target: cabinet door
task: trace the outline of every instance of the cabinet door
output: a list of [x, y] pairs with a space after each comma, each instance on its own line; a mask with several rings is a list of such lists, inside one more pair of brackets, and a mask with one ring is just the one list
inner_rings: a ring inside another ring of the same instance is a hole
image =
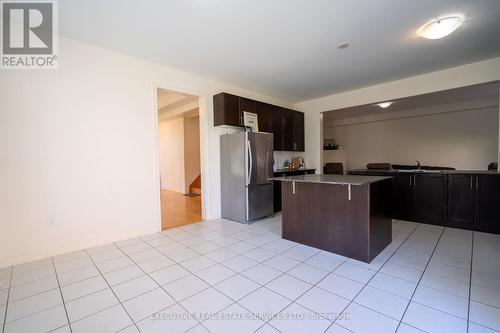
[[273, 135], [274, 145], [274, 151], [280, 151], [282, 150], [281, 145], [281, 136], [282, 138], [281, 129], [281, 108], [274, 106], [271, 105], [270, 112], [270, 130]]
[[242, 114], [240, 114], [239, 97], [237, 96], [225, 93], [221, 93], [214, 96], [213, 100], [214, 104], [214, 126], [228, 125], [229, 126], [243, 126]]
[[427, 174], [416, 174], [414, 177], [413, 187], [414, 207], [414, 216], [416, 221], [421, 222], [439, 225], [445, 225], [447, 208], [447, 177], [443, 175]]
[[281, 150], [286, 151], [293, 151], [293, 110], [283, 109], [281, 111], [282, 114], [281, 119]]
[[258, 121], [259, 131], [262, 132], [272, 133], [271, 128], [271, 116], [272, 108], [273, 106], [269, 104], [260, 102], [256, 102], [256, 113], [258, 116]]
[[304, 141], [304, 113], [296, 111], [293, 111], [293, 134], [292, 147], [294, 151], [304, 151], [305, 146]]
[[282, 210], [282, 186], [281, 181], [275, 181], [273, 182], [274, 208], [274, 212], [278, 212]]
[[475, 175], [477, 202], [476, 217], [476, 222], [477, 228], [481, 231], [487, 232], [500, 233], [500, 175]]
[[461, 228], [474, 229], [474, 203], [475, 181], [475, 175], [457, 174], [455, 175], [450, 175], [448, 179], [448, 189], [449, 187], [448, 196], [448, 224], [450, 227]]
[[397, 174], [393, 175], [392, 182], [392, 217], [396, 219], [407, 220], [412, 220], [413, 212], [413, 197], [412, 180], [413, 175], [409, 174], [401, 175]]
[[239, 112], [242, 120], [241, 121], [242, 127], [244, 124], [243, 120], [244, 114], [244, 112], [256, 113], [256, 101], [249, 99], [241, 97], [239, 99]]

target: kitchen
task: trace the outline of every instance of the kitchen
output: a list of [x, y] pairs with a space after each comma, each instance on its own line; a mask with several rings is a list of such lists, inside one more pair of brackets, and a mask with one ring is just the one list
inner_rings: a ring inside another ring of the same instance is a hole
[[[254, 115], [258, 131], [271, 133], [267, 139], [273, 141], [264, 150], [262, 162], [251, 137], [262, 134], [251, 131], [240, 134], [240, 155], [231, 157], [242, 163], [237, 169], [241, 182], [245, 182], [246, 164], [249, 168], [247, 188], [240, 199], [235, 199], [234, 192], [226, 190], [225, 184], [236, 184], [229, 176], [234, 168], [228, 160], [221, 163], [223, 217], [247, 223], [270, 215], [283, 209], [283, 238], [360, 260], [370, 262], [391, 242], [390, 227], [392, 220], [402, 220], [483, 232], [500, 233], [500, 177], [497, 169], [498, 151], [498, 116], [499, 82], [494, 82], [398, 99], [387, 104], [379, 103], [331, 111], [323, 113], [323, 155], [324, 175], [311, 175], [318, 171], [304, 167], [303, 158], [294, 159], [289, 169], [277, 169], [274, 160], [283, 151], [303, 152], [304, 148], [304, 122], [302, 113], [226, 94], [217, 95], [214, 99], [216, 125], [247, 125], [244, 118], [249, 114]], [[257, 172], [261, 185], [269, 189], [252, 195], [251, 179], [254, 160], [264, 168]], [[242, 211], [259, 213], [236, 219], [227, 211], [236, 209]], [[332, 165], [337, 168], [336, 175], [327, 174]], [[370, 131], [359, 126], [379, 126]], [[221, 147], [221, 157], [231, 149]], [[237, 134], [221, 136], [221, 143], [226, 139]], [[378, 243], [371, 251], [367, 245]], [[359, 243], [357, 249], [352, 249], [352, 243]], [[341, 227], [350, 220], [349, 228]], [[364, 186], [364, 194], [356, 194]], [[239, 189], [244, 190], [246, 185], [239, 185]], [[423, 165], [417, 159], [427, 162]]]
[[[0, 132], [2, 147], [0, 229], [0, 331], [5, 332], [176, 332], [317, 333], [500, 332], [500, 247], [498, 193], [500, 62], [500, 0], [269, 1], [71, 1], [43, 0], [39, 3], [2, 2], [5, 52], [51, 52], [59, 66], [41, 71], [13, 68], [0, 73]], [[181, 154], [175, 154], [176, 169], [162, 167], [163, 154], [176, 151], [199, 142], [199, 170], [193, 171]], [[177, 189], [179, 201], [160, 195], [163, 183], [184, 172]], [[158, 122], [182, 113], [198, 114], [198, 121], [176, 120], [164, 126]], [[25, 19], [25, 29], [18, 29], [22, 11], [43, 24], [37, 28]], [[162, 224], [162, 213], [166, 211], [175, 223]], [[53, 42], [41, 48], [35, 37]], [[163, 141], [164, 129], [177, 134]]]

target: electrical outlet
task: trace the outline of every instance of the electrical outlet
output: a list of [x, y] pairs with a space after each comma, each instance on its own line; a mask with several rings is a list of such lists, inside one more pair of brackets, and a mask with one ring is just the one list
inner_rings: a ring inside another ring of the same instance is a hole
[[47, 225], [49, 226], [53, 226], [55, 223], [56, 222], [52, 219], [50, 217], [47, 221]]

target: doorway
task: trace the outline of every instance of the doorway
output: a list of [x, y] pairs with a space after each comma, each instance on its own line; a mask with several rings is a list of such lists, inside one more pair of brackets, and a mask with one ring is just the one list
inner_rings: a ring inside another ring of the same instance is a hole
[[158, 88], [157, 93], [158, 139], [160, 183], [161, 217], [161, 228], [162, 230], [202, 221], [202, 202], [200, 150], [200, 130], [199, 97]]

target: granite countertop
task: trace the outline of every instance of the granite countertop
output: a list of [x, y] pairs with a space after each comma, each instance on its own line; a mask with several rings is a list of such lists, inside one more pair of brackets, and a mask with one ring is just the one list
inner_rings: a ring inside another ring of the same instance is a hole
[[277, 169], [272, 173], [284, 173], [288, 172], [305, 171], [312, 171], [316, 169], [312, 168], [301, 168], [292, 170], [292, 169], [283, 168], [281, 169]]
[[369, 173], [384, 174], [404, 174], [408, 173], [427, 174], [475, 174], [496, 175], [500, 175], [500, 172], [496, 171], [478, 170], [408, 170], [386, 169], [357, 169], [355, 170], [349, 170], [348, 173], [357, 172]]
[[329, 184], [336, 185], [363, 185], [372, 183], [392, 178], [391, 177], [375, 176], [367, 176], [345, 175], [328, 175], [312, 174], [310, 175], [291, 176], [285, 177], [276, 177], [270, 178], [270, 180], [283, 181], [295, 182], [314, 183]]

